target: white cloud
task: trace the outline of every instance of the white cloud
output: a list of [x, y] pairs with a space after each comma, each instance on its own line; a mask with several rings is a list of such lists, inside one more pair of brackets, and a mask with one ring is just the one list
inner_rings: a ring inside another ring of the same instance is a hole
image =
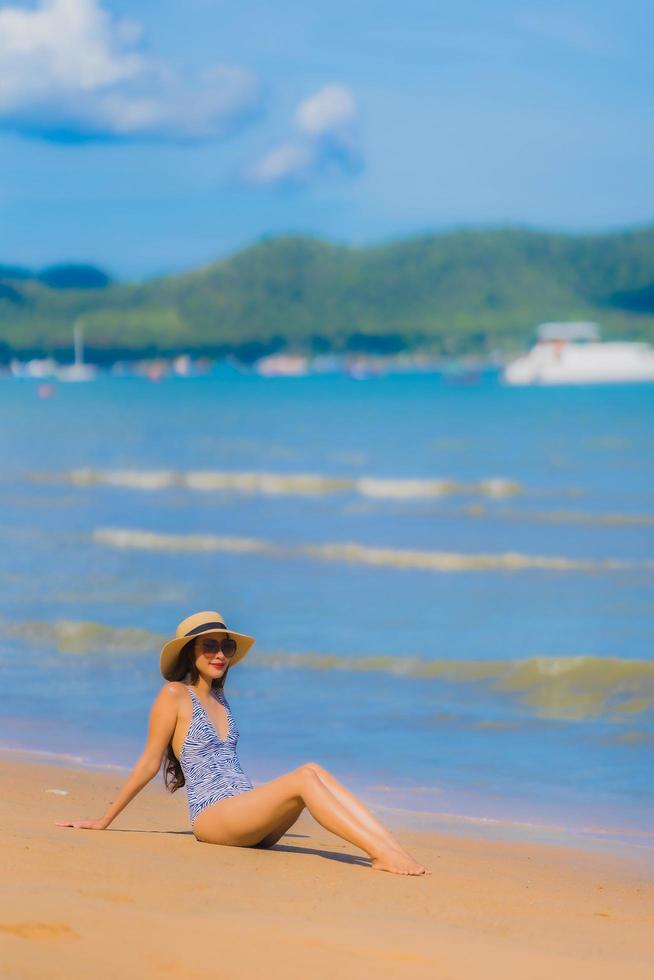
[[349, 89], [342, 85], [336, 84], [330, 84], [325, 86], [313, 95], [303, 100], [297, 108], [295, 115], [295, 124], [300, 131], [310, 136], [321, 136], [345, 129], [354, 119], [356, 112], [355, 100]]
[[262, 183], [274, 183], [282, 181], [292, 174], [306, 173], [311, 167], [314, 161], [313, 147], [309, 144], [288, 142], [272, 149], [258, 163], [253, 174], [254, 179]]
[[295, 183], [304, 182], [319, 173], [335, 170], [349, 172], [356, 170], [361, 163], [355, 129], [357, 110], [354, 97], [348, 87], [332, 82], [305, 99], [297, 106], [294, 116], [295, 136], [268, 151], [255, 165], [248, 176], [254, 182], [265, 184]]
[[259, 81], [250, 73], [238, 67], [219, 65], [207, 69], [190, 82], [179, 78], [165, 62], [148, 57], [137, 48], [143, 31], [136, 21], [116, 18], [102, 8], [101, 0], [43, 0], [33, 9], [11, 6], [0, 7], [0, 126], [47, 138], [146, 138], [191, 139], [218, 136], [239, 116], [254, 108], [259, 99]]

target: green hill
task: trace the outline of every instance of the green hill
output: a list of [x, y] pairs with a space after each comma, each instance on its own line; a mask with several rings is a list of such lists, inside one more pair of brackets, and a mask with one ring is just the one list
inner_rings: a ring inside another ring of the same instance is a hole
[[347, 247], [304, 237], [281, 237], [264, 240], [224, 260], [188, 273], [133, 283], [113, 283], [101, 271], [88, 266], [59, 266], [37, 274], [16, 267], [0, 266], [0, 356], [47, 354], [65, 355], [70, 352], [72, 324], [79, 315], [83, 318], [88, 359], [110, 360], [118, 357], [187, 351], [217, 355], [235, 353], [246, 360], [272, 350], [312, 351], [359, 350], [390, 352], [413, 348], [438, 353], [485, 353], [494, 349], [511, 351], [528, 343], [538, 322], [555, 319], [597, 319], [606, 336], [654, 340], [654, 226], [599, 235], [565, 235], [518, 229], [466, 230], [430, 235], [368, 247]]

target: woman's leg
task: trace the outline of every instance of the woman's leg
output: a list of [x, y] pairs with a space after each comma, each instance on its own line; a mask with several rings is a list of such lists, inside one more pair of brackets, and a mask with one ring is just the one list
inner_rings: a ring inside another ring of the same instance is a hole
[[[368, 827], [371, 832], [375, 833], [387, 841], [390, 846], [402, 851], [402, 847], [389, 831], [383, 826], [369, 809], [329, 772], [316, 763], [311, 762], [304, 765], [315, 770], [321, 780], [351, 815]], [[280, 822], [278, 826], [255, 846], [262, 848], [269, 848], [279, 841], [298, 819], [304, 809], [304, 803], [299, 803], [296, 811]]]
[[194, 830], [198, 839], [208, 843], [250, 847], [254, 846], [297, 811], [298, 803], [303, 802], [321, 826], [363, 850], [371, 857], [374, 868], [404, 874], [422, 874], [430, 872], [407, 855], [399, 853], [345, 810], [311, 767], [302, 766], [292, 772], [239, 795], [217, 802], [201, 813], [195, 821]]
[[305, 808], [304, 801], [299, 801], [295, 809], [289, 812], [271, 832], [264, 837], [258, 843], [253, 846], [264, 849], [273, 847], [288, 831], [297, 821]]
[[330, 773], [318, 764], [311, 762], [306, 765], [314, 769], [321, 780], [344, 807], [373, 833], [386, 840], [389, 845], [399, 850], [404, 851], [401, 845], [364, 804]]

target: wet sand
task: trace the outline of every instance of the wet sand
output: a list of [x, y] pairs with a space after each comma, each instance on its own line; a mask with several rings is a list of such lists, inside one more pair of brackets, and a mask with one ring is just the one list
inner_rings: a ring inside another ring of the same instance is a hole
[[190, 832], [185, 793], [167, 794], [158, 776], [104, 832], [56, 828], [55, 821], [100, 817], [123, 783], [126, 775], [0, 758], [0, 860], [0, 975], [5, 980], [53, 978], [191, 978], [230, 977], [393, 978], [539, 980], [650, 980], [654, 958], [654, 874], [650, 866], [630, 857], [535, 842], [499, 840], [390, 826], [411, 853], [433, 870], [433, 875], [409, 878], [372, 871], [366, 855], [322, 829], [307, 813], [273, 850], [264, 851], [199, 844]]

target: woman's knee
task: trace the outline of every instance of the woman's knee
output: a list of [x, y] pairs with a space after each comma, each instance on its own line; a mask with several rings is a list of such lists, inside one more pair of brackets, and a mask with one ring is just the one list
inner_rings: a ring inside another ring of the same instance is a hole
[[296, 769], [297, 778], [302, 794], [309, 790], [319, 782], [319, 773], [317, 765], [313, 763], [304, 763]]
[[322, 766], [315, 762], [311, 761], [304, 764], [301, 768], [305, 768], [309, 771], [320, 777], [329, 777], [330, 775], [328, 771]]

